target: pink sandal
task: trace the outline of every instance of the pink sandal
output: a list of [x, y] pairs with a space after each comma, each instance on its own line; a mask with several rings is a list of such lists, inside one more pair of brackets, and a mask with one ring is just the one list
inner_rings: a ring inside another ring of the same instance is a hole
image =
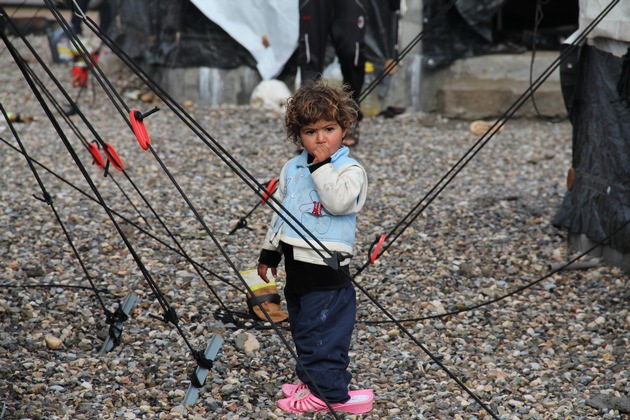
[[293, 397], [298, 390], [299, 392], [299, 390], [307, 387], [307, 385], [302, 382], [302, 381], [298, 379], [297, 384], [293, 384], [287, 383], [282, 385], [282, 391], [286, 398], [287, 397]]
[[[328, 412], [329, 410], [325, 403], [310, 392], [306, 386], [298, 391], [292, 396], [278, 401], [278, 405], [283, 411], [295, 413], [320, 412]], [[344, 403], [332, 403], [331, 406], [336, 411], [342, 411], [353, 414], [359, 414], [366, 413], [372, 410], [374, 397], [372, 389], [363, 389], [361, 390], [349, 391], [350, 399]]]

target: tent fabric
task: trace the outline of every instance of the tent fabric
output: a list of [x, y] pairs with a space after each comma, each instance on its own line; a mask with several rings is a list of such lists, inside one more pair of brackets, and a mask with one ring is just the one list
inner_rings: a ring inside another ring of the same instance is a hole
[[252, 68], [256, 68], [256, 61], [249, 51], [237, 42], [219, 26], [210, 20], [189, 1], [124, 0], [109, 0], [113, 2], [112, 8], [116, 13], [111, 36], [130, 57], [139, 62], [152, 66], [175, 67], [209, 67], [223, 69], [230, 69], [244, 65]]
[[263, 80], [268, 80], [279, 74], [297, 46], [299, 31], [299, 10], [297, 0], [292, 1], [280, 0], [243, 0], [227, 2], [223, 0], [191, 0], [204, 15], [219, 26], [250, 53], [256, 61], [256, 66]]
[[[164, 1], [154, 0], [110, 0], [117, 14], [111, 36], [129, 56], [138, 61], [153, 66], [176, 67], [204, 67], [228, 69], [244, 66], [257, 69], [262, 79], [277, 77], [289, 67], [296, 70], [296, 64], [293, 59], [299, 35], [299, 0], [243, 0], [235, 1], [205, 0]], [[397, 0], [369, 0], [365, 3], [368, 10], [368, 23], [366, 35], [366, 56], [376, 64], [387, 58], [394, 58], [394, 47], [397, 36]]]
[[[622, 0], [615, 6], [593, 30], [588, 36], [589, 39], [598, 38], [605, 38], [619, 41], [630, 42], [630, 3], [626, 0]], [[610, 4], [610, 0], [580, 0], [579, 4], [580, 8], [579, 24], [580, 28], [584, 28], [593, 22], [604, 9]]]
[[375, 64], [377, 69], [384, 67], [384, 64], [387, 59], [395, 59], [397, 54], [396, 47], [398, 40], [399, 1], [367, 0], [365, 4], [368, 11], [367, 16], [367, 22], [365, 40], [365, 53], [367, 60]]
[[[575, 176], [571, 187], [567, 192], [553, 220], [554, 225], [575, 234], [584, 234], [597, 243], [602, 241], [630, 220], [630, 104], [622, 100], [617, 89], [622, 72], [622, 59], [610, 53], [585, 44], [580, 54], [578, 74], [573, 95], [570, 118], [573, 126], [573, 149], [572, 168]], [[611, 238], [607, 245], [624, 254], [630, 253], [630, 226], [626, 226], [622, 231]]]
[[[457, 0], [440, 21], [436, 21], [436, 26], [427, 30], [423, 39], [423, 46], [424, 64], [429, 68], [439, 68], [447, 66], [456, 59], [476, 56], [489, 50], [493, 46], [492, 27], [492, 19], [508, 0]], [[423, 5], [424, 22], [431, 22], [447, 4], [449, 0], [424, 0]]]

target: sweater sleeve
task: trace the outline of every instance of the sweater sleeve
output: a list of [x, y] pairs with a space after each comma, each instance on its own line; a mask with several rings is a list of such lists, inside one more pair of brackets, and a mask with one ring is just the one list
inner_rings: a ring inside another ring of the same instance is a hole
[[330, 213], [336, 215], [355, 213], [361, 209], [366, 200], [368, 184], [367, 176], [364, 169], [360, 165], [354, 164], [348, 165], [336, 170], [332, 164], [330, 163], [321, 166], [311, 173], [311, 176], [315, 185], [323, 206]]
[[258, 262], [266, 265], [270, 267], [277, 267], [281, 260], [282, 256], [280, 252], [266, 249], [262, 249], [259, 258]]

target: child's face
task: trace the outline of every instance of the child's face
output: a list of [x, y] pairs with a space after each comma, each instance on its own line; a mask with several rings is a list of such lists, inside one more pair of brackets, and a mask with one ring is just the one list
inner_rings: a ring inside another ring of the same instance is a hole
[[300, 130], [300, 137], [302, 144], [309, 154], [315, 157], [314, 164], [323, 161], [334, 154], [341, 146], [342, 140], [346, 133], [336, 121], [319, 120], [317, 122], [303, 126]]

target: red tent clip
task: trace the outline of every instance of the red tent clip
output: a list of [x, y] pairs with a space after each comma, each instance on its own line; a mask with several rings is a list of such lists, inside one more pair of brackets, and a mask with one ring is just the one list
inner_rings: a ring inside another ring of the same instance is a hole
[[[87, 87], [87, 82], [89, 71], [88, 66], [81, 56], [77, 55], [74, 60], [74, 63], [72, 69], [72, 73], [73, 87], [79, 87], [83, 88]], [[98, 60], [98, 53], [92, 53], [92, 59], [95, 64]]]
[[88, 145], [88, 149], [91, 154], [93, 158], [93, 164], [95, 164], [100, 168], [105, 168], [105, 161], [99, 150], [98, 145], [95, 143], [97, 142], [93, 142]]
[[378, 256], [378, 254], [386, 238], [386, 235], [381, 235], [370, 257], [370, 264], [374, 264]]
[[268, 183], [263, 194], [262, 203], [262, 204], [266, 204], [270, 196], [275, 192], [277, 185], [278, 180], [274, 178], [272, 178]]
[[160, 109], [157, 107], [150, 111], [145, 114], [143, 114], [133, 108], [129, 113], [130, 120], [132, 125], [132, 129], [140, 145], [143, 150], [148, 150], [149, 146], [151, 142], [146, 128], [143, 121], [145, 118], [159, 110]]
[[75, 64], [72, 68], [72, 83], [73, 87], [79, 87], [83, 88], [87, 87], [88, 69], [87, 67]]
[[104, 152], [108, 160], [116, 169], [121, 171], [124, 170], [124, 166], [119, 156], [112, 145], [109, 143], [105, 142], [104, 145]]

